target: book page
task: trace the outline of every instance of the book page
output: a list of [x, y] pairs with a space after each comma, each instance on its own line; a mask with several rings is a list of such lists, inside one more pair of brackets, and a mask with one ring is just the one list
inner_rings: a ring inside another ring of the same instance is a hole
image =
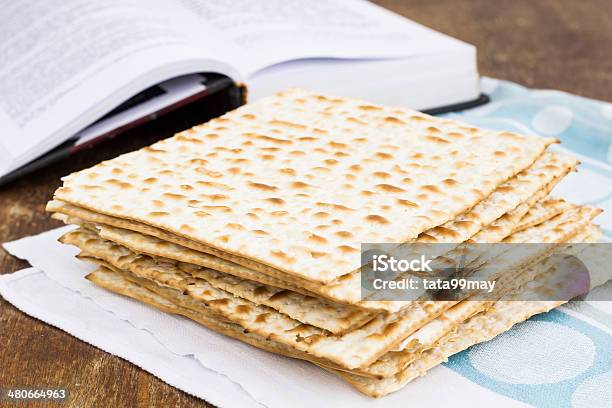
[[[173, 14], [171, 2], [122, 0], [93, 1], [89, 0], [35, 1], [0, 1], [0, 61], [0, 174], [32, 159], [73, 135], [130, 97], [148, 87], [171, 77], [201, 71], [203, 55], [214, 59], [216, 52], [213, 44], [208, 44], [205, 53], [201, 44], [194, 43], [192, 35], [181, 30], [181, 25], [171, 20]], [[224, 71], [213, 64], [211, 70]]]
[[402, 57], [441, 52], [469, 46], [461, 42], [434, 31], [362, 0], [336, 0], [314, 1], [290, 0], [179, 0], [180, 4], [202, 20], [203, 25], [218, 32], [232, 47], [232, 65], [237, 66], [245, 77], [261, 69], [286, 61], [309, 58], [364, 58], [368, 59]]

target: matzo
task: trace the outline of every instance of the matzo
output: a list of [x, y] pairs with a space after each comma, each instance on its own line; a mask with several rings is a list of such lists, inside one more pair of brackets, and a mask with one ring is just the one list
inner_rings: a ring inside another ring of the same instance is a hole
[[[456, 329], [457, 325], [473, 314], [481, 312], [494, 304], [494, 302], [488, 301], [466, 300], [448, 310], [407, 338], [396, 348], [396, 351], [407, 350], [422, 351], [433, 347], [438, 339]], [[509, 276], [502, 277], [498, 283], [500, 285], [510, 284], [506, 290], [509, 292], [515, 292], [521, 289], [524, 284], [533, 280], [544, 270], [550, 269], [552, 265], [552, 261], [548, 259], [526, 269], [521, 274], [519, 280]], [[593, 237], [597, 235], [592, 223], [580, 231], [573, 237], [567, 241], [573, 243], [580, 243], [587, 242]], [[538, 277], [539, 280], [543, 279]]]
[[[423, 374], [427, 370], [445, 360], [447, 356], [466, 348], [470, 345], [487, 339], [494, 336], [493, 330], [497, 329], [497, 334], [501, 332], [498, 328], [503, 327], [502, 319], [508, 328], [514, 323], [508, 325], [507, 318], [514, 318], [516, 322], [527, 318], [538, 311], [545, 311], [557, 305], [550, 302], [499, 302], [496, 313], [481, 314], [460, 327], [461, 331], [472, 335], [471, 342], [466, 340], [466, 336], [457, 336], [457, 331], [440, 342], [444, 351], [440, 348], [426, 352], [422, 358], [395, 376], [381, 381], [362, 379], [351, 374], [342, 375], [340, 371], [332, 369], [330, 371], [342, 377], [367, 395], [378, 397], [397, 390], [413, 379]], [[312, 362], [312, 356], [300, 354], [279, 344], [252, 333], [245, 333], [236, 325], [225, 322], [207, 314], [195, 313], [191, 310], [180, 307], [164, 298], [138, 286], [103, 268], [91, 274], [87, 278], [99, 285], [108, 289], [137, 299], [168, 312], [181, 314], [217, 331], [268, 351], [296, 358], [304, 358]], [[476, 319], [481, 327], [485, 327], [490, 337], [487, 337], [483, 331], [477, 331], [473, 329]], [[511, 310], [507, 307], [515, 305], [520, 307]], [[479, 340], [474, 340], [475, 333], [481, 336]], [[331, 368], [321, 365], [327, 369]]]
[[541, 223], [557, 215], [576, 207], [561, 198], [550, 198], [536, 205], [528, 211], [513, 232], [517, 232]]
[[[583, 228], [602, 212], [601, 209], [588, 206], [582, 206], [567, 211], [552, 218], [543, 223], [531, 227], [522, 231], [516, 232], [504, 239], [504, 243], [536, 243], [559, 242], [557, 238], [559, 235], [568, 233], [568, 231], [576, 232]], [[550, 225], [557, 225], [552, 231]]]
[[298, 358], [341, 371], [342, 367], [326, 366], [326, 362], [309, 355], [260, 336], [254, 333], [247, 332], [240, 326], [226, 320], [221, 316], [211, 312], [206, 306], [176, 291], [167, 290], [160, 293], [150, 290], [134, 281], [130, 280], [121, 272], [103, 266], [86, 276], [86, 278], [101, 287], [119, 294], [130, 297], [157, 308], [165, 312], [184, 316], [216, 331], [268, 351], [294, 358]]
[[411, 381], [423, 375], [430, 369], [445, 361], [451, 356], [475, 344], [489, 340], [510, 329], [513, 325], [521, 322], [536, 314], [545, 312], [565, 302], [529, 302], [512, 301], [508, 302], [499, 302], [486, 312], [475, 316], [462, 325], [454, 332], [444, 337], [436, 347], [424, 352], [420, 358], [416, 360], [405, 369], [394, 376], [380, 380], [370, 379], [338, 371], [333, 371], [366, 395], [377, 398], [399, 390]]
[[[385, 351], [386, 347], [392, 347], [394, 343], [401, 341], [417, 328], [454, 304], [451, 301], [426, 304], [429, 309], [422, 309], [412, 310], [409, 316], [391, 316], [384, 318], [379, 316], [367, 325], [366, 329], [345, 335], [341, 338], [327, 341], [317, 337], [317, 356], [330, 359], [337, 358], [341, 350], [350, 349], [349, 344], [358, 344], [362, 347], [358, 353], [352, 355], [347, 361], [352, 358], [356, 361], [366, 361], [346, 368], [356, 368], [368, 365]], [[546, 223], [538, 227], [535, 233], [529, 230], [520, 233], [524, 240], [547, 242], [558, 242], [577, 228], [578, 222], [586, 223], [599, 211], [585, 207], [575, 214], [571, 214], [566, 217], [561, 217]], [[516, 271], [520, 264], [516, 264], [514, 259], [510, 257], [507, 267]], [[345, 360], [348, 356], [343, 356], [335, 363], [342, 364], [348, 364]], [[382, 338], [370, 337], [378, 332], [386, 334]]]
[[[172, 242], [186, 248], [174, 247], [175, 252], [189, 257], [193, 263], [246, 278], [293, 290], [297, 287], [306, 289], [337, 302], [355, 304], [365, 309], [396, 311], [406, 305], [399, 302], [360, 302], [360, 274], [352, 274], [341, 276], [335, 281], [322, 286], [313, 282], [295, 277], [289, 279], [282, 273], [269, 267], [259, 265], [251, 260], [226, 254], [207, 246], [146, 225], [100, 214], [79, 207], [53, 200], [47, 205], [47, 210], [65, 214], [92, 222], [139, 232], [148, 236], [138, 238], [137, 234], [104, 228], [105, 238], [121, 243], [139, 252], [158, 251], [169, 251]], [[531, 200], [535, 196], [542, 193], [541, 187], [546, 185], [546, 191], [551, 188], [569, 171], [577, 164], [576, 160], [568, 157], [551, 154], [545, 154], [530, 167], [500, 186], [488, 197], [467, 213], [441, 227], [437, 227], [420, 234], [416, 241], [429, 243], [438, 242], [460, 242], [470, 237], [483, 225], [489, 224], [506, 211], [510, 210], [524, 200]], [[274, 279], [258, 274], [256, 270], [263, 272]], [[156, 255], [169, 257], [161, 252], [151, 252]], [[147, 243], [148, 247], [136, 247]], [[158, 237], [158, 241], [149, 237]], [[194, 256], [199, 259], [193, 262]]]
[[221, 117], [136, 152], [127, 154], [64, 178], [64, 185], [56, 191], [55, 198], [101, 213], [142, 222], [283, 271], [288, 274], [325, 284], [360, 267], [359, 246], [361, 242], [404, 242], [467, 211], [495, 190], [498, 185], [532, 164], [554, 139], [482, 130], [452, 120], [436, 118], [405, 109], [376, 106], [360, 100], [330, 97], [300, 90], [291, 90], [240, 108]]
[[[380, 379], [363, 378], [350, 373], [345, 373], [335, 370], [330, 370], [343, 378], [365, 394], [374, 397], [380, 397], [399, 390], [411, 381], [423, 375], [430, 369], [446, 361], [451, 356], [475, 344], [489, 340], [510, 329], [513, 325], [521, 322], [536, 314], [545, 312], [566, 302], [563, 301], [527, 301], [503, 300], [494, 303], [492, 307], [486, 311], [474, 316], [441, 339], [435, 347], [422, 353], [420, 357], [413, 362], [404, 370], [391, 377]], [[589, 225], [575, 237], [575, 242], [595, 242], [599, 234], [596, 227]], [[537, 287], [531, 289], [537, 291]]]
[[[564, 175], [555, 178], [542, 189], [532, 194], [530, 198], [488, 225], [483, 229], [469, 239], [467, 243], [494, 243], [499, 242], [517, 230], [517, 225], [523, 222], [526, 214], [530, 211], [532, 207], [541, 205], [541, 203], [550, 192], [558, 183]], [[552, 217], [553, 216], [542, 220], [540, 223]]]
[[[172, 284], [167, 289], [145, 278], [139, 272], [137, 277], [102, 262], [104, 266], [117, 272], [136, 283], [182, 306], [201, 312], [211, 313], [228, 323], [235, 323], [235, 317], [228, 317], [225, 311], [219, 314], [218, 304], [228, 297], [214, 297], [213, 301], [209, 298], [203, 302], [189, 301], [188, 290], [183, 292], [180, 285], [173, 288]], [[372, 366], [353, 372], [355, 374], [373, 377], [390, 376], [401, 370], [416, 357], [411, 353], [399, 352], [387, 353], [381, 360], [375, 362]], [[290, 356], [308, 360], [327, 367], [345, 370], [345, 368], [337, 366], [329, 361], [323, 360], [296, 348], [286, 342], [282, 337], [277, 335], [267, 336], [261, 330], [249, 328], [250, 333], [257, 334], [271, 340], [288, 351]], [[154, 276], [164, 283], [178, 283], [181, 279], [177, 275], [151, 270], [145, 273], [148, 277]], [[307, 333], [308, 329], [304, 326], [295, 326], [289, 330], [289, 337], [298, 333]], [[279, 319], [270, 317], [269, 320], [277, 323]], [[237, 310], [245, 307], [246, 303], [241, 303], [242, 306], [237, 306]], [[249, 313], [244, 310], [240, 313]]]
[[[423, 358], [416, 361], [405, 370], [393, 377], [381, 380], [372, 380], [321, 365], [326, 369], [339, 376], [365, 394], [374, 397], [380, 397], [396, 391], [412, 380], [424, 374], [427, 370], [444, 361], [446, 357], [479, 342], [485, 341], [504, 331], [503, 327], [509, 328], [514, 324], [523, 320], [534, 314], [546, 311], [558, 305], [555, 304], [538, 305], [528, 304], [518, 305], [516, 301], [510, 304], [500, 305], [496, 314], [491, 312], [487, 315], [480, 315], [470, 320], [470, 324], [463, 327], [451, 337], [442, 342], [443, 349], [434, 349], [425, 353]], [[126, 279], [117, 273], [105, 268], [101, 268], [87, 276], [89, 280], [106, 289], [136, 299], [166, 312], [183, 315], [214, 330], [252, 345], [261, 349], [290, 357], [307, 359], [311, 357], [296, 352], [282, 345], [253, 333], [245, 333], [237, 326], [210, 315], [196, 312], [190, 309], [178, 306], [173, 302]], [[473, 327], [495, 327], [480, 331], [476, 331]], [[516, 322], [510, 323], [511, 316], [515, 318]], [[459, 336], [464, 333], [468, 334]]]
[[[130, 256], [129, 252], [116, 245], [110, 245], [94, 255], [120, 269], [125, 268], [139, 277], [152, 280], [182, 291], [196, 299], [208, 304], [219, 314], [251, 331], [267, 337], [274, 338], [279, 342], [348, 368], [347, 363], [341, 351], [349, 351], [353, 348], [364, 347], [363, 342], [368, 345], [367, 354], [356, 358], [368, 358], [374, 362], [376, 354], [382, 355], [387, 343], [382, 334], [397, 335], [398, 329], [414, 330], [443, 310], [444, 306], [453, 304], [449, 302], [441, 302], [401, 320], [401, 327], [396, 324], [385, 324], [386, 319], [379, 316], [365, 326], [339, 337], [328, 336], [321, 330], [277, 313], [263, 306], [258, 306], [241, 298], [236, 297], [201, 280], [187, 278], [170, 265], [158, 265], [147, 257]], [[63, 241], [76, 244], [90, 243], [85, 248], [91, 251], [96, 239], [85, 231], [73, 231], [64, 235]], [[315, 352], [320, 345], [328, 346], [337, 342], [337, 347], [321, 353]], [[327, 340], [320, 338], [314, 339], [315, 334], [329, 338]]]
[[578, 162], [575, 158], [551, 153], [545, 153], [531, 166], [496, 188], [491, 195], [484, 199], [469, 211], [442, 225], [423, 232], [417, 237], [416, 242], [433, 243], [443, 243], [462, 242], [524, 202], [530, 207], [535, 201], [532, 196], [545, 192], [544, 196], [569, 172], [577, 166]]
[[[81, 249], [85, 256], [98, 258], [106, 261], [119, 269], [146, 268], [159, 271], [161, 276], [171, 277], [176, 275], [178, 279], [186, 279], [192, 277], [203, 279], [218, 288], [252, 302], [257, 305], [262, 305], [270, 307], [294, 319], [329, 331], [335, 334], [340, 334], [354, 328], [362, 325], [374, 316], [352, 307], [329, 302], [322, 299], [259, 283], [249, 280], [241, 279], [206, 268], [196, 267], [191, 267], [187, 264], [176, 263], [166, 258], [158, 258], [154, 260], [147, 255], [137, 254], [118, 244], [101, 239], [95, 233], [83, 230], [74, 230], [61, 237], [61, 242], [74, 245]], [[158, 283], [166, 284], [168, 283], [156, 279]]]
[[[409, 316], [390, 315], [386, 316], [377, 316], [365, 326], [339, 337], [328, 336], [323, 333], [318, 334], [300, 325], [299, 334], [295, 332], [298, 326], [290, 320], [275, 316], [274, 324], [286, 329], [281, 333], [263, 326], [267, 331], [261, 332], [262, 327], [257, 325], [257, 316], [266, 312], [250, 306], [243, 311], [247, 315], [241, 316], [236, 311], [236, 306], [233, 302], [218, 305], [226, 318], [239, 317], [242, 325], [249, 325], [249, 330], [269, 335], [275, 332], [279, 340], [300, 350], [342, 366], [348, 369], [364, 368], [371, 364], [389, 349], [393, 347], [423, 325], [457, 302], [446, 302], [428, 303], [426, 308], [413, 310]], [[540, 235], [544, 242], [560, 242], [570, 234], [575, 232], [579, 225], [583, 225], [599, 212], [590, 208], [582, 208], [568, 218], [558, 218], [537, 228], [535, 232], [528, 234], [529, 230], [521, 233], [526, 240], [537, 240]], [[511, 258], [507, 262], [508, 271], [520, 270], [525, 261]], [[207, 289], [201, 289], [201, 285], [197, 285], [190, 293], [197, 299], [206, 300]], [[145, 268], [131, 270], [135, 273], [149, 272]], [[296, 341], [296, 333], [304, 337], [303, 341]]]

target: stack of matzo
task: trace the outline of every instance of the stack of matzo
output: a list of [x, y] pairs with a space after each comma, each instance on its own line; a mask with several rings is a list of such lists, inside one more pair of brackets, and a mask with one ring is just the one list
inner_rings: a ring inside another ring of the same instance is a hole
[[[453, 120], [435, 118], [408, 109], [377, 106], [358, 100], [325, 96], [300, 90], [291, 90], [246, 106], [148, 147], [67, 176], [48, 207], [55, 217], [80, 227], [62, 237], [62, 242], [81, 248], [79, 257], [100, 265], [87, 279], [105, 288], [140, 300], [165, 311], [183, 315], [217, 331], [269, 351], [310, 361], [336, 374], [367, 395], [378, 397], [395, 391], [458, 351], [489, 339], [534, 314], [548, 310], [562, 302], [470, 301], [362, 301], [360, 285], [360, 244], [371, 242], [407, 243], [586, 242], [598, 239], [598, 229], [590, 222], [600, 211], [547, 197], [552, 188], [577, 165], [577, 160], [545, 151], [553, 139], [482, 130]], [[498, 281], [510, 293], [537, 282], [536, 258], [517, 260]]]

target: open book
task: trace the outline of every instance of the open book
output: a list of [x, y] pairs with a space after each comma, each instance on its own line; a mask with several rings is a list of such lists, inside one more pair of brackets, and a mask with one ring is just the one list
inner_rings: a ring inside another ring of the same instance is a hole
[[130, 98], [157, 84], [171, 84], [178, 90], [174, 97], [186, 98], [203, 87], [192, 75], [200, 73], [220, 73], [241, 86], [246, 83], [249, 101], [288, 87], [297, 86], [334, 94], [361, 97], [378, 102], [424, 109], [473, 100], [479, 95], [475, 47], [436, 32], [362, 0], [334, 0], [306, 2], [298, 0], [65, 0], [60, 2], [14, 0], [0, 0], [0, 176], [5, 175], [72, 138], [96, 136], [111, 124], [97, 122]]

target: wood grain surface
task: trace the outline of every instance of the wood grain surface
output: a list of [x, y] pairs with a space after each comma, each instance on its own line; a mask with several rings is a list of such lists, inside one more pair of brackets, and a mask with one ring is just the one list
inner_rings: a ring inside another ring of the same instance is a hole
[[[612, 58], [608, 55], [612, 45], [612, 0], [515, 0], [511, 1], [475, 0], [381, 0], [377, 3], [435, 29], [478, 46], [479, 65], [481, 74], [515, 81], [531, 87], [560, 89], [585, 96], [612, 101]], [[208, 404], [173, 388], [135, 366], [76, 339], [57, 329], [25, 315], [0, 298], [0, 387], [39, 388], [69, 388], [71, 397], [65, 402], [32, 404], [32, 406], [107, 407], [139, 406], [146, 407], [202, 407]], [[61, 176], [170, 135], [175, 131], [189, 126], [194, 119], [205, 120], [203, 112], [190, 110], [132, 131], [89, 151], [82, 152], [73, 158], [37, 172], [21, 180], [0, 188], [0, 243], [60, 226], [44, 212], [45, 204], [59, 185]], [[10, 273], [28, 265], [10, 256], [0, 249], [0, 273]]]

